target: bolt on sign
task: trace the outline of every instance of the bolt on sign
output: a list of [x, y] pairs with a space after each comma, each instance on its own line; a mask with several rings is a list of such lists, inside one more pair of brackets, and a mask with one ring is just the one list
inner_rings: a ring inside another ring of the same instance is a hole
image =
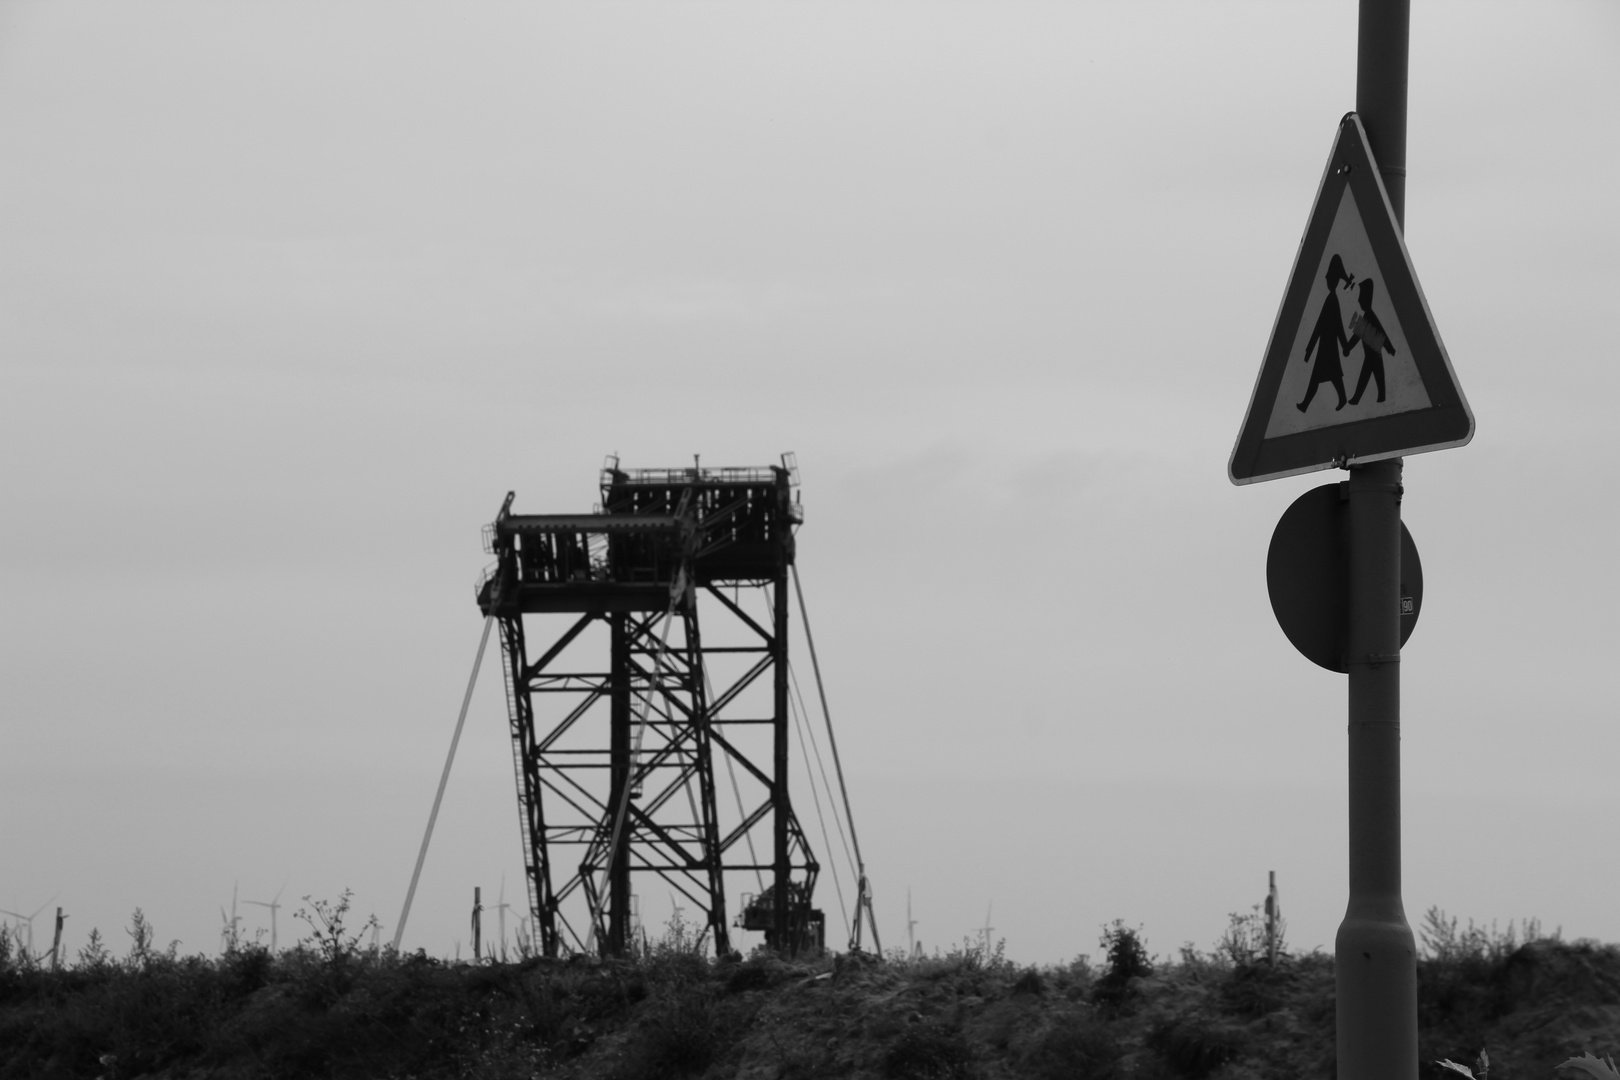
[[1353, 112], [1343, 117], [1277, 316], [1251, 400], [1229, 462], [1229, 477], [1237, 485], [1462, 445], [1473, 438], [1474, 419], [1437, 332], [1359, 118]]

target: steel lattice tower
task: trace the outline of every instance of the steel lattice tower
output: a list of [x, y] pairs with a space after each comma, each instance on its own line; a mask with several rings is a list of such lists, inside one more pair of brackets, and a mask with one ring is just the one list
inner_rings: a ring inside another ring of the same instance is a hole
[[801, 519], [791, 454], [781, 467], [626, 471], [611, 457], [601, 473], [601, 508], [584, 515], [517, 515], [510, 494], [486, 534], [486, 547], [497, 559], [478, 587], [478, 604], [500, 627], [531, 913], [543, 955], [595, 950], [617, 955], [629, 946], [635, 912], [632, 879], [655, 875], [702, 911], [702, 924], [719, 952], [728, 951], [727, 882], [745, 874], [759, 893], [744, 895], [738, 926], [765, 932], [767, 946], [791, 952], [823, 943], [823, 915], [810, 906], [819, 867], [793, 810], [788, 788], [788, 577], [795, 555], [794, 531]]

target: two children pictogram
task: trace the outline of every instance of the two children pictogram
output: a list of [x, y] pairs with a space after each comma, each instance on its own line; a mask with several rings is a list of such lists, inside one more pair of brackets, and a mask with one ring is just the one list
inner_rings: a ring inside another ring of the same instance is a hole
[[[1337, 293], [1341, 281], [1347, 290], [1356, 286], [1355, 276], [1347, 272], [1340, 255], [1333, 254], [1324, 275], [1328, 291], [1302, 357], [1309, 364], [1315, 352], [1315, 362], [1304, 399], [1295, 406], [1302, 413], [1307, 411], [1321, 383], [1331, 383], [1337, 393], [1338, 401], [1335, 411], [1360, 403], [1370, 381], [1376, 380], [1378, 403], [1386, 400], [1386, 381], [1383, 354], [1395, 355], [1396, 350], [1373, 309], [1376, 287], [1372, 278], [1364, 278], [1360, 283], [1358, 297], [1359, 311], [1352, 315], [1347, 336]], [[1363, 362], [1354, 394], [1347, 399], [1340, 353], [1347, 358], [1357, 343], [1363, 346]]]

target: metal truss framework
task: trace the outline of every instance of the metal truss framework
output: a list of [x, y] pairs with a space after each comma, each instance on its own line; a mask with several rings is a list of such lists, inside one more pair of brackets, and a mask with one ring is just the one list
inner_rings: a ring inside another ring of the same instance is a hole
[[[541, 952], [623, 952], [631, 943], [634, 875], [654, 875], [697, 908], [718, 952], [730, 950], [725, 875], [743, 873], [769, 884], [740, 915], [739, 926], [765, 931], [767, 945], [790, 952], [821, 941], [821, 915], [810, 907], [819, 867], [793, 809], [788, 789], [788, 576], [794, 555], [793, 530], [799, 519], [791, 464], [765, 470], [620, 470], [612, 459], [603, 474], [603, 511], [589, 515], [512, 515], [510, 495], [487, 535], [498, 562], [479, 587], [479, 604], [500, 626], [530, 904]], [[532, 616], [574, 614], [560, 634], [546, 640], [533, 633]], [[735, 805], [722, 809], [716, 790], [717, 763], [735, 790]], [[770, 828], [769, 861], [759, 859], [755, 837]], [[531, 659], [531, 638], [544, 649]], [[769, 735], [769, 759], [759, 751]], [[711, 622], [700, 628], [700, 608]]]

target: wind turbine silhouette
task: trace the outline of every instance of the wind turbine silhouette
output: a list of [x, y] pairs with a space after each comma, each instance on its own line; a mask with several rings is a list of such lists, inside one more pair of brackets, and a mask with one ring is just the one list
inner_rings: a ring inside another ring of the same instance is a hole
[[17, 912], [0, 909], [0, 913], [14, 918], [27, 927], [26, 934], [26, 950], [33, 955], [33, 920], [53, 902], [58, 894], [54, 895], [31, 914], [25, 915]]
[[239, 883], [233, 885], [233, 899], [230, 915], [227, 919], [223, 905], [220, 910], [223, 924], [222, 935], [222, 952], [233, 952], [239, 940], [239, 933], [238, 926], [241, 920], [237, 914], [237, 896]]
[[993, 900], [987, 907], [985, 924], [981, 932], [983, 936], [985, 958], [988, 959], [991, 947], [991, 934], [994, 928], [990, 924], [991, 913]]
[[918, 955], [917, 946], [914, 936], [914, 929], [918, 922], [912, 916], [912, 905], [911, 890], [908, 885], [907, 896], [908, 955], [908, 959], [916, 959]]
[[504, 873], [501, 880], [501, 885], [498, 902], [494, 907], [497, 913], [500, 938], [500, 954], [502, 963], [507, 963], [507, 953], [505, 927], [505, 913], [511, 906], [504, 901]]
[[286, 880], [272, 901], [268, 902], [248, 900], [242, 902], [269, 909], [272, 924], [271, 929], [271, 952], [275, 953], [278, 947], [277, 924], [277, 912], [280, 906], [279, 898], [285, 890]]

